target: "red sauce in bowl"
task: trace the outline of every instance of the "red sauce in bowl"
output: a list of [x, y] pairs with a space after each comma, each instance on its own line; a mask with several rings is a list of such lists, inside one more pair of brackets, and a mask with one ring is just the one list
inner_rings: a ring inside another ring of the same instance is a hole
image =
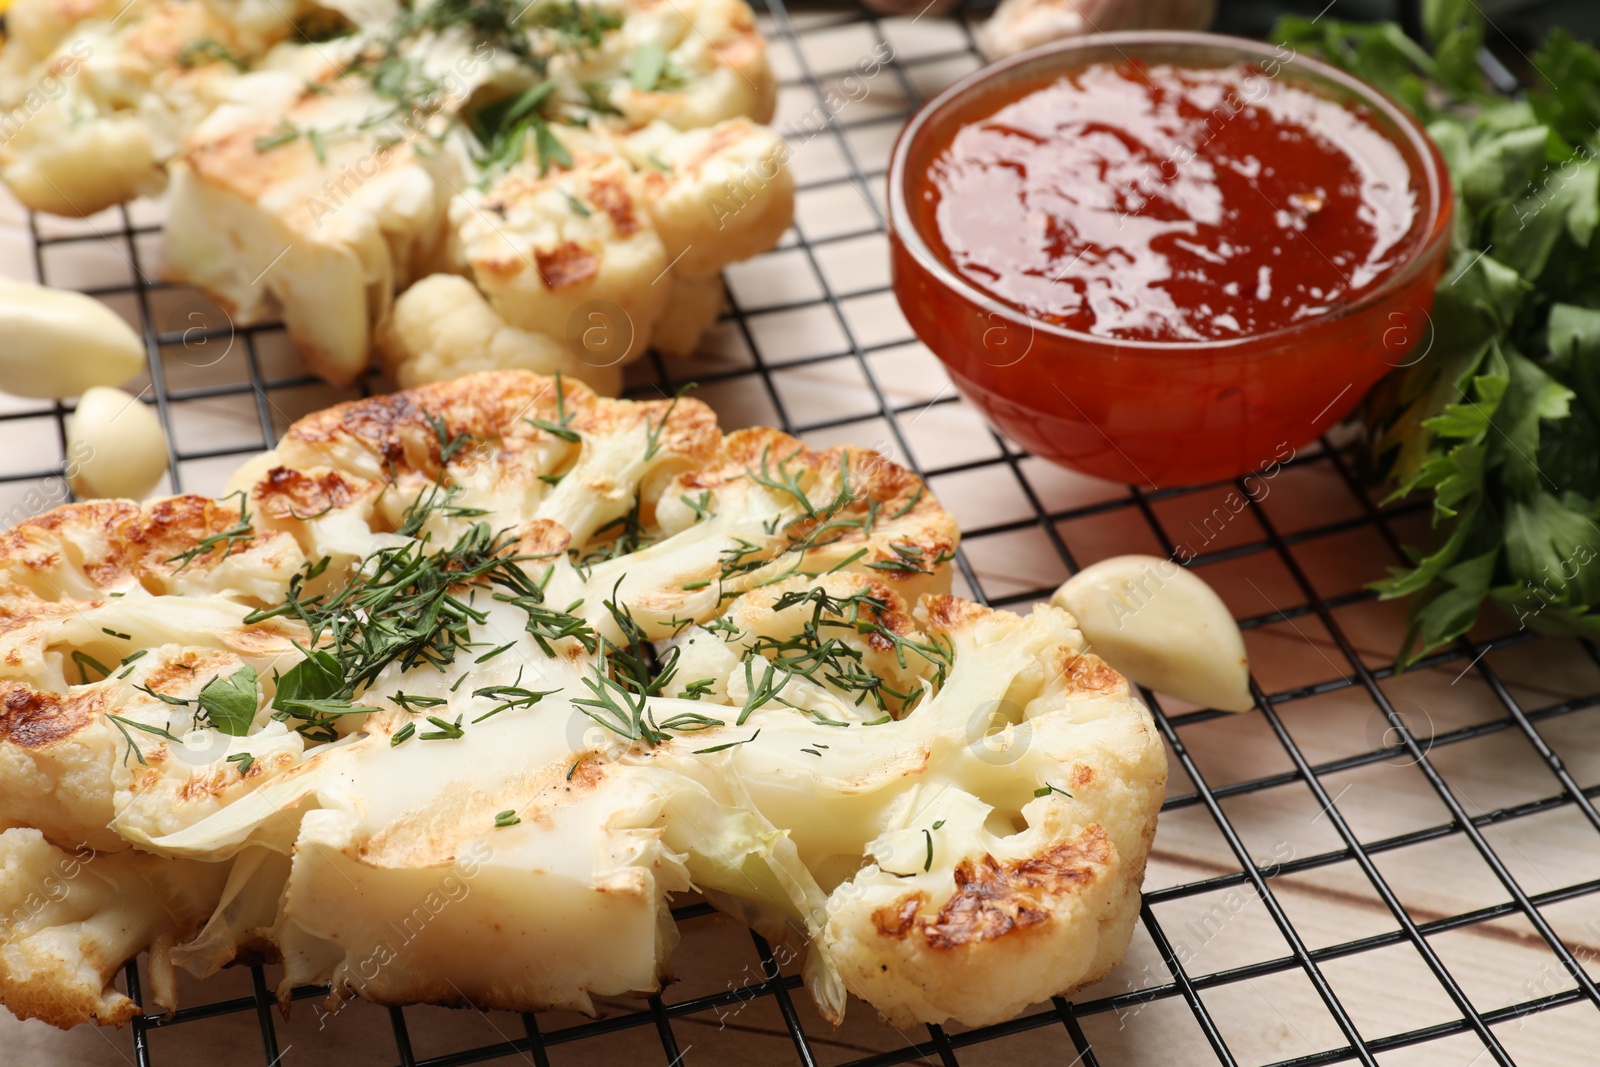
[[979, 289], [1052, 325], [1102, 336], [1151, 341], [1219, 340], [1257, 334], [1305, 320], [1369, 291], [1403, 261], [1414, 242], [1418, 209], [1406, 159], [1364, 116], [1307, 89], [1270, 79], [1252, 65], [1197, 69], [1123, 61], [1093, 65], [1021, 93], [979, 121], [957, 128], [934, 160], [920, 206], [948, 262]]
[[913, 117], [896, 145], [889, 172], [891, 276], [900, 309], [959, 389], [1007, 436], [1036, 455], [1100, 477], [1156, 486], [1192, 484], [1242, 475], [1290, 455], [1346, 416], [1385, 372], [1425, 357], [1432, 333], [1428, 308], [1449, 247], [1451, 192], [1442, 159], [1416, 120], [1370, 85], [1284, 47], [1206, 34], [1154, 32], [1100, 35], [1059, 43], [997, 63], [952, 86]]

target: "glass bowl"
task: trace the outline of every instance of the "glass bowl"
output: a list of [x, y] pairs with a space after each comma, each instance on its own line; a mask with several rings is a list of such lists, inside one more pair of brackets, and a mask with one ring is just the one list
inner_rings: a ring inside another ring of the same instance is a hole
[[[1044, 459], [1102, 478], [1156, 486], [1195, 484], [1239, 476], [1284, 459], [1348, 415], [1370, 387], [1390, 369], [1423, 358], [1432, 333], [1428, 310], [1449, 248], [1452, 199], [1445, 163], [1416, 120], [1376, 88], [1288, 47], [1217, 35], [1160, 31], [1106, 34], [1054, 43], [987, 67], [946, 89], [914, 115], [896, 142], [888, 176], [892, 285], [901, 308], [919, 338], [939, 357], [958, 389], [1013, 441]], [[1023, 92], [1090, 64], [1130, 60], [1190, 67], [1220, 67], [1243, 63], [1355, 109], [1399, 151], [1410, 172], [1418, 214], [1402, 257], [1376, 285], [1343, 304], [1285, 327], [1234, 339], [1181, 342], [1127, 340], [1074, 331], [1035, 318], [991, 296], [958, 274], [935, 252], [937, 237], [923, 232], [910, 205], [929, 188], [929, 166], [957, 128], [988, 115]]]

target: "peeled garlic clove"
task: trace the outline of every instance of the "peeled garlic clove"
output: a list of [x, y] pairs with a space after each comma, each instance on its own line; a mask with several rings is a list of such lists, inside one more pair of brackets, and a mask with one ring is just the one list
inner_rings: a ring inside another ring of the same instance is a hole
[[0, 278], [0, 390], [17, 396], [57, 399], [80, 394], [93, 387], [116, 385], [139, 373], [145, 366], [145, 345], [124, 320], [104, 304], [84, 294]]
[[108, 497], [142, 499], [155, 487], [166, 469], [168, 457], [167, 438], [153, 409], [121, 390], [107, 387], [95, 387], [84, 392], [68, 425], [68, 479], [75, 493], [84, 498]]
[[1119, 672], [1138, 683], [1189, 702], [1227, 711], [1246, 711], [1253, 708], [1246, 653], [1241, 632], [1222, 600], [1201, 578], [1172, 560], [1142, 555], [1126, 555], [1106, 559], [1084, 569], [1058, 588], [1050, 602], [1074, 615], [1092, 650]]
[[1215, 18], [1218, 0], [1002, 0], [992, 16], [977, 32], [978, 49], [991, 61], [1068, 37], [1132, 30], [1179, 29], [1206, 29]]

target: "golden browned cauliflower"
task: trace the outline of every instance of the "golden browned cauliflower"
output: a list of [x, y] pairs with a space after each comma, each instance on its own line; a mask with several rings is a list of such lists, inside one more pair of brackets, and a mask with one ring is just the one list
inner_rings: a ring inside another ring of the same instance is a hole
[[0, 902], [24, 918], [0, 937], [0, 1000], [18, 1014], [63, 1024], [123, 1021], [136, 1007], [109, 985], [118, 965], [149, 950], [155, 1004], [171, 1004], [173, 966], [205, 976], [246, 951], [283, 960], [281, 988], [324, 982], [335, 999], [593, 1010], [592, 996], [651, 993], [666, 982], [675, 935], [668, 900], [691, 889], [804, 956], [807, 985], [825, 1016], [838, 1021], [852, 993], [893, 1022], [991, 1022], [1103, 976], [1127, 946], [1166, 771], [1161, 742], [1124, 680], [1088, 652], [1068, 613], [1046, 605], [1021, 618], [948, 595], [957, 529], [919, 479], [876, 454], [846, 447], [816, 451], [773, 429], [724, 433], [698, 400], [612, 401], [566, 379], [499, 371], [341, 405], [299, 421], [229, 499], [75, 503], [16, 528], [0, 544]]
[[[576, 364], [613, 370], [588, 376], [597, 387], [613, 392], [621, 364], [655, 345], [669, 354], [691, 351], [721, 307], [712, 279], [722, 267], [773, 246], [793, 216], [793, 190], [782, 139], [760, 124], [772, 116], [777, 85], [745, 0], [563, 0], [395, 3], [391, 1], [151, 0], [134, 8], [49, 0], [18, 0], [13, 37], [0, 46], [0, 176], [25, 203], [39, 211], [83, 215], [165, 188], [168, 209], [164, 267], [169, 277], [202, 288], [242, 325], [280, 317], [313, 371], [333, 383], [351, 383], [369, 367], [377, 331], [386, 363], [406, 385], [487, 367], [576, 371]], [[500, 323], [476, 315], [470, 326], [438, 299], [441, 284], [396, 312], [393, 300], [416, 281], [456, 273], [476, 284]], [[597, 313], [615, 323], [609, 342], [597, 356], [590, 320]], [[500, 334], [492, 350], [508, 360], [459, 344], [462, 335]]]

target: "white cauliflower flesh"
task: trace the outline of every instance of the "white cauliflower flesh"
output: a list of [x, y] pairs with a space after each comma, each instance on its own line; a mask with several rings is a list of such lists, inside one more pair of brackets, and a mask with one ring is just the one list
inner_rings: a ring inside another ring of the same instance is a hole
[[[668, 4], [642, 3], [626, 5], [627, 15], [618, 32], [599, 48], [566, 54], [557, 59], [558, 72], [576, 82], [593, 85], [630, 127], [661, 119], [680, 130], [711, 126], [730, 118], [747, 117], [761, 123], [771, 120], [776, 104], [776, 84], [752, 11], [743, 0], [684, 0]], [[552, 10], [561, 0], [547, 0]]]
[[[758, 123], [772, 117], [776, 83], [745, 0], [540, 0], [536, 3], [366, 0], [283, 4], [250, 0], [150, 0], [132, 8], [55, 0], [18, 0], [13, 38], [0, 44], [0, 177], [35, 210], [81, 215], [167, 189], [166, 272], [205, 291], [242, 324], [280, 316], [314, 373], [338, 385], [353, 382], [370, 364], [376, 334], [389, 368], [405, 386], [479, 369], [557, 370], [614, 393], [622, 364], [655, 344], [670, 354], [691, 352], [721, 307], [708, 281], [722, 267], [770, 248], [790, 223], [794, 196], [782, 139]], [[442, 274], [471, 279], [489, 308], [464, 305], [439, 282], [400, 309], [391, 309], [397, 292]]]
[[[721, 310], [720, 269], [772, 247], [792, 221], [794, 190], [785, 142], [771, 130], [739, 117], [685, 133], [658, 121], [628, 136], [610, 136], [578, 129], [549, 127], [545, 148], [522, 155], [481, 192], [471, 189], [451, 201], [452, 244], [460, 268], [470, 273], [501, 319], [520, 330], [554, 336], [580, 364], [608, 366], [636, 358], [652, 345], [669, 354], [688, 353]], [[566, 165], [548, 165], [559, 154]]]
[[852, 993], [893, 1022], [993, 1022], [1103, 976], [1127, 946], [1166, 771], [1160, 738], [1124, 680], [1088, 652], [1068, 613], [1045, 606], [1023, 619], [947, 595], [956, 528], [914, 476], [873, 454], [842, 447], [816, 453], [776, 430], [721, 431], [699, 401], [613, 402], [564, 379], [498, 371], [339, 406], [298, 422], [228, 500], [73, 504], [15, 529], [0, 546], [0, 611], [8, 621], [0, 672], [0, 818], [1, 891], [21, 900], [62, 861], [102, 868], [114, 889], [48, 894], [0, 944], [0, 1002], [51, 1023], [122, 1022], [136, 1009], [108, 987], [117, 966], [146, 948], [162, 976], [175, 964], [205, 976], [246, 951], [283, 959], [282, 996], [299, 983], [328, 983], [332, 998], [593, 1011], [593, 996], [654, 993], [670, 975], [672, 894], [691, 890], [805, 955], [806, 982], [826, 1018], [839, 1020]]
[[[621, 391], [620, 355], [614, 362], [589, 361], [575, 357], [566, 344], [548, 335], [524, 330], [507, 324], [470, 281], [457, 275], [435, 274], [420, 281], [396, 297], [391, 314], [377, 337], [384, 364], [403, 388], [444, 381], [466, 374], [498, 369], [525, 370], [547, 375], [559, 373], [586, 383], [603, 395], [612, 396]], [[696, 338], [711, 323], [705, 322], [695, 333]]]
[[423, 150], [415, 139], [387, 141], [350, 132], [388, 124], [394, 103], [353, 81], [336, 80], [311, 93], [299, 74], [267, 70], [239, 79], [236, 101], [218, 109], [188, 137], [184, 158], [174, 165], [167, 251], [174, 273], [219, 296], [241, 322], [280, 314], [310, 368], [329, 381], [348, 384], [368, 365], [372, 328], [387, 315], [394, 291], [410, 283], [445, 237], [446, 205], [462, 176], [454, 155]]
[[642, 181], [604, 139], [573, 132], [561, 139], [572, 166], [558, 171], [545, 169], [537, 160], [523, 160], [481, 194], [471, 191], [452, 204], [452, 220], [462, 259], [498, 314], [512, 325], [527, 330], [565, 331], [581, 307], [601, 300], [620, 309], [634, 336], [634, 344], [622, 355], [625, 361], [643, 353], [649, 332], [663, 313], [671, 285], [665, 283], [670, 258], [639, 203]]
[[794, 196], [793, 178], [787, 168], [789, 147], [774, 130], [742, 120], [734, 120], [681, 135], [658, 123], [628, 137], [624, 150], [635, 158], [662, 165], [644, 171], [650, 217], [680, 275], [691, 278], [709, 277], [733, 262], [748, 258], [772, 246], [791, 222]]

